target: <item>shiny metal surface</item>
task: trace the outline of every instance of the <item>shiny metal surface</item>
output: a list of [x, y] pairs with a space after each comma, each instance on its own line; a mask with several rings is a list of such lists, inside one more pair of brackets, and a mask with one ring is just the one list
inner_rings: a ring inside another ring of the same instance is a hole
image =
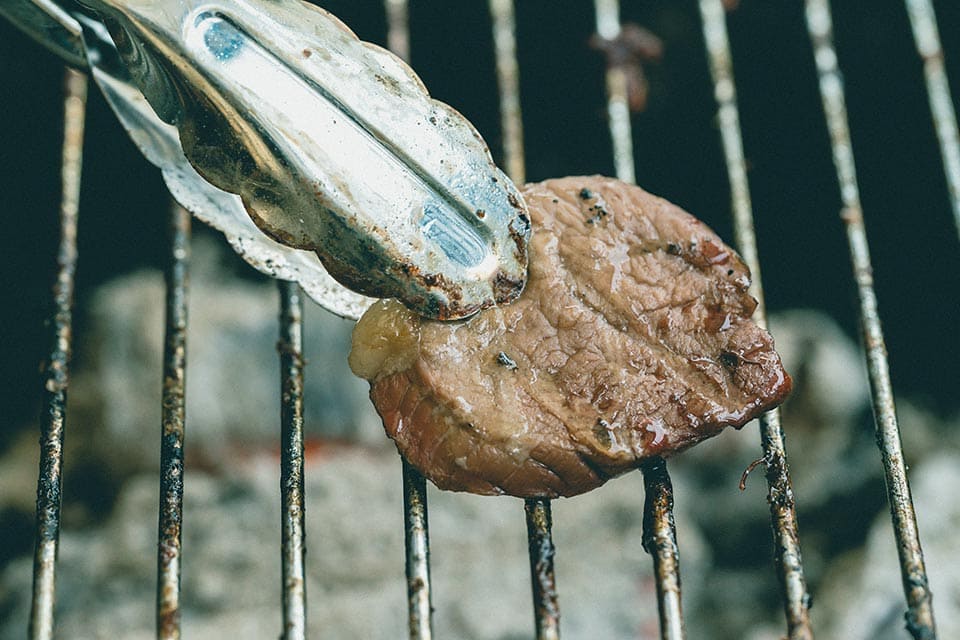
[[84, 69], [88, 67], [87, 57], [82, 35], [82, 27], [78, 20], [52, 0], [10, 0], [0, 3], [0, 15], [7, 19], [44, 46], [61, 57], [73, 67]]
[[[117, 113], [148, 159], [162, 167], [173, 194], [200, 216], [219, 220], [235, 218], [239, 205], [199, 184], [193, 170], [219, 189], [238, 196], [254, 225], [281, 245], [316, 254], [335, 279], [355, 292], [376, 297], [397, 297], [415, 311], [433, 318], [454, 319], [518, 296], [525, 283], [529, 224], [519, 191], [494, 164], [485, 144], [471, 124], [452, 108], [431, 98], [417, 76], [393, 54], [356, 38], [336, 17], [300, 1], [151, 2], [128, 0], [93, 0], [88, 4], [101, 16], [117, 46], [86, 46], [87, 56]], [[75, 39], [64, 50], [75, 58], [77, 33], [70, 21], [47, 20], [39, 5], [20, 4], [31, 17], [14, 21], [42, 34], [45, 23]], [[270, 246], [247, 259], [263, 270], [287, 269], [287, 253]], [[355, 316], [362, 299], [329, 303], [336, 313]], [[167, 131], [147, 113], [132, 87], [137, 87], [159, 119], [177, 130]], [[298, 280], [311, 295], [331, 288]], [[117, 52], [123, 65], [99, 64], [101, 56], [114, 59]], [[297, 259], [291, 270], [304, 271], [304, 259]], [[320, 267], [309, 261], [309, 280]], [[217, 211], [222, 201], [229, 213]]]
[[93, 68], [93, 76], [123, 126], [146, 158], [160, 168], [167, 187], [178, 201], [198, 218], [222, 232], [236, 252], [256, 269], [272, 277], [297, 282], [311, 298], [331, 312], [344, 317], [358, 318], [373, 300], [350, 291], [334, 280], [326, 271], [315, 253], [291, 248], [270, 238], [258, 229], [246, 211], [240, 197], [218, 189], [202, 178], [186, 159], [180, 147], [176, 128], [161, 121], [137, 89], [123, 79], [101, 68]]

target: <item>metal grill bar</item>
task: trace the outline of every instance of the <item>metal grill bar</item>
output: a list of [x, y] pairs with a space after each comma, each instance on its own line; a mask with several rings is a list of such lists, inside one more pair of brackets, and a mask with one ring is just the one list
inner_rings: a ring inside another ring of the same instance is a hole
[[[504, 159], [510, 179], [520, 185], [524, 182], [526, 172], [523, 149], [523, 124], [520, 108], [520, 75], [517, 60], [517, 39], [513, 0], [490, 0], [490, 13], [493, 19], [493, 38], [497, 69], [497, 83], [500, 93], [500, 117]], [[538, 640], [560, 640], [560, 604], [557, 598], [557, 581], [553, 566], [553, 557], [556, 552], [553, 542], [553, 523], [549, 500], [530, 499], [523, 501], [527, 524], [527, 546], [530, 557], [530, 579], [533, 598], [533, 620]]]
[[[735, 236], [739, 251], [752, 274], [752, 293], [759, 302], [754, 318], [760, 326], [767, 327], [763, 288], [741, 132], [731, 56], [724, 9], [721, 0], [700, 0], [699, 6], [718, 110], [719, 125], [730, 185]], [[809, 615], [810, 601], [802, 564], [798, 533], [798, 526], [791, 482], [788, 470], [779, 407], [760, 417], [761, 442], [766, 466], [768, 497], [773, 526], [775, 562], [783, 596], [789, 639], [806, 640], [813, 637]]]
[[[619, 67], [611, 66], [606, 70], [606, 84], [608, 100], [608, 116], [612, 142], [615, 170], [617, 177], [625, 182], [636, 183], [628, 94], [628, 82], [625, 70]], [[619, 0], [595, 0], [595, 9], [598, 35], [605, 40], [611, 41], [617, 38], [621, 31]]]
[[[429, 554], [429, 536], [426, 482], [423, 476], [401, 456], [404, 512], [405, 552], [405, 568], [407, 584], [408, 610], [408, 632], [410, 640], [428, 640], [432, 639], [432, 605]], [[406, 61], [410, 59], [409, 41], [408, 0], [385, 0], [387, 19], [387, 39], [391, 51]]]
[[552, 518], [550, 501], [541, 499], [526, 499], [525, 506], [535, 619], [536, 640], [558, 640], [560, 636], [559, 629], [559, 621], [560, 617], [553, 562], [555, 550], [551, 535], [552, 525]]
[[304, 367], [302, 334], [303, 320], [303, 306], [300, 288], [296, 283], [279, 280], [280, 310], [278, 351], [280, 356], [281, 386], [281, 465], [280, 486], [282, 503], [281, 544], [283, 630], [281, 640], [303, 640], [306, 636], [305, 519], [303, 412], [304, 380]]
[[428, 517], [425, 479], [407, 460], [402, 460], [405, 525], [406, 568], [409, 616], [409, 637], [413, 640], [430, 640], [432, 636], [432, 610], [429, 556], [429, 544]]
[[387, 40], [388, 48], [396, 55], [402, 59], [409, 62], [410, 56], [408, 9], [408, 0], [385, 0], [385, 6], [387, 17]]
[[190, 214], [178, 205], [171, 207], [170, 236], [170, 256], [165, 270], [166, 290], [166, 314], [162, 403], [162, 428], [160, 450], [160, 496], [158, 537], [157, 636], [162, 640], [178, 640], [181, 635], [181, 618], [180, 597], [182, 520], [184, 469], [186, 339], [187, 319], [187, 300], [191, 221]]
[[905, 615], [907, 628], [915, 640], [933, 640], [936, 636], [931, 593], [929, 589], [912, 498], [906, 472], [885, 347], [873, 284], [872, 269], [851, 143], [843, 86], [833, 42], [832, 18], [827, 0], [806, 0], [806, 21], [813, 45], [822, 101], [827, 121], [843, 205], [841, 217], [845, 225], [860, 305], [860, 314], [875, 417], [877, 443], [880, 449], [908, 609]]
[[[672, 486], [664, 461], [658, 458], [652, 463], [653, 471], [643, 470], [646, 489], [643, 548], [653, 556], [660, 622], [660, 635], [663, 640], [679, 640], [685, 637], [682, 614], [678, 548], [676, 542], [673, 508]], [[608, 107], [608, 121], [613, 147], [614, 163], [617, 177], [624, 182], [635, 183], [635, 166], [625, 70], [612, 65], [606, 72]], [[621, 31], [619, 0], [595, 0], [597, 35], [610, 42], [617, 38]], [[661, 545], [660, 540], [671, 541], [666, 545]]]
[[63, 450], [69, 366], [72, 338], [72, 312], [77, 253], [76, 241], [87, 87], [87, 77], [71, 69], [65, 73], [64, 128], [61, 171], [60, 240], [57, 256], [58, 269], [53, 288], [52, 344], [43, 372], [42, 412], [40, 423], [40, 457], [37, 494], [33, 590], [28, 635], [33, 640], [47, 640], [53, 637], [53, 619], [55, 599], [55, 565], [58, 553], [60, 524]]
[[673, 510], [673, 487], [663, 459], [658, 457], [646, 463], [642, 469], [645, 491], [642, 543], [645, 551], [653, 556], [655, 569], [661, 636], [664, 640], [682, 640], [686, 637], [682, 614], [678, 548]]
[[960, 234], [960, 136], [944, 64], [943, 52], [939, 37], [935, 13], [930, 0], [905, 0], [917, 50], [923, 60], [925, 78], [931, 110], [939, 143], [958, 234]]
[[[519, 69], [516, 50], [516, 26], [513, 0], [490, 0], [489, 5], [491, 13], [499, 95], [499, 105], [503, 146], [503, 159], [511, 179], [518, 184], [525, 182], [525, 165], [519, 81]], [[535, 629], [537, 640], [558, 640], [560, 636], [559, 622], [560, 614], [554, 566], [555, 547], [552, 538], [552, 518], [550, 501], [545, 499], [527, 499], [525, 503], [525, 511], [533, 602]]]
[[525, 168], [518, 65], [516, 51], [515, 21], [513, 0], [490, 0], [489, 5], [493, 23], [494, 46], [499, 93], [504, 162], [508, 174], [514, 182], [522, 185], [525, 181]]

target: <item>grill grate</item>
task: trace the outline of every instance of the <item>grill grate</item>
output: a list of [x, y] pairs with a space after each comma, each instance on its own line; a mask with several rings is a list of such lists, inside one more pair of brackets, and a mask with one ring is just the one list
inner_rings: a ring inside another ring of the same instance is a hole
[[[936, 638], [930, 595], [901, 445], [856, 176], [845, 103], [827, 0], [806, 0], [806, 14], [842, 199], [842, 211], [858, 294], [877, 431], [907, 602], [907, 628], [915, 639]], [[57, 546], [61, 497], [61, 471], [70, 339], [86, 79], [74, 71], [67, 71], [58, 272], [54, 288], [53, 343], [45, 369], [30, 638], [52, 638]], [[180, 527], [182, 519], [187, 308], [186, 303], [190, 218], [176, 205], [171, 210], [162, 425], [157, 599], [157, 633], [160, 638], [180, 638]], [[302, 298], [297, 285], [280, 282], [281, 454], [283, 610], [283, 639], [306, 637], [305, 548], [304, 538]], [[753, 295], [758, 299], [757, 321], [766, 325], [764, 298], [723, 0], [698, 1], [718, 112], [719, 128], [728, 173], [737, 247], [754, 275]], [[808, 595], [799, 546], [797, 519], [778, 409], [761, 417], [760, 426], [778, 577], [782, 588], [788, 636], [792, 640], [812, 638]], [[654, 561], [662, 639], [684, 638], [676, 530], [673, 517], [673, 490], [665, 462], [656, 459], [642, 469], [646, 491], [643, 545]], [[954, 214], [960, 232], [960, 145], [932, 7], [928, 0], [906, 0], [917, 48], [921, 56]], [[432, 638], [427, 493], [423, 476], [402, 462], [410, 638]], [[489, 0], [499, 92], [505, 167], [515, 181], [524, 182], [524, 155], [513, 0]], [[536, 634], [539, 639], [560, 638], [550, 501], [525, 501]], [[606, 73], [609, 124], [616, 173], [622, 180], [635, 181], [626, 72], [613, 65]], [[385, 0], [389, 45], [402, 58], [409, 58], [408, 8], [406, 0]], [[621, 32], [618, 0], [595, 0], [597, 33], [609, 41]]]

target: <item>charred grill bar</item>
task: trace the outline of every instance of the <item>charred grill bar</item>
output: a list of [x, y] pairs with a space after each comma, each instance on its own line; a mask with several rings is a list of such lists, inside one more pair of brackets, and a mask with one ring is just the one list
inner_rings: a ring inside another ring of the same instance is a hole
[[[404, 514], [405, 566], [408, 607], [408, 635], [411, 640], [430, 640], [432, 636], [432, 605], [429, 558], [429, 536], [426, 481], [419, 471], [401, 458]], [[384, 0], [387, 19], [387, 39], [390, 49], [403, 60], [409, 61], [409, 8], [407, 0]]]
[[900, 564], [903, 586], [907, 602], [906, 625], [914, 640], [934, 640], [936, 634], [931, 595], [922, 553], [914, 508], [906, 471], [894, 401], [885, 346], [874, 288], [871, 262], [857, 180], [842, 82], [833, 41], [832, 18], [828, 0], [806, 0], [806, 20], [813, 46], [822, 101], [828, 127], [843, 207], [840, 213], [846, 229], [854, 277], [858, 292], [862, 330], [875, 417], [877, 443], [880, 449]]
[[430, 640], [432, 636], [432, 607], [429, 556], [429, 539], [426, 491], [426, 481], [419, 471], [409, 464], [406, 460], [402, 460], [405, 544], [406, 550], [406, 569], [409, 618], [408, 622], [409, 636], [411, 640]]
[[72, 316], [75, 274], [77, 262], [77, 227], [87, 88], [87, 77], [71, 69], [65, 73], [64, 126], [61, 169], [60, 240], [57, 257], [57, 273], [53, 288], [52, 338], [50, 350], [43, 372], [42, 410], [40, 424], [40, 459], [37, 492], [33, 588], [28, 636], [32, 640], [46, 640], [52, 638], [54, 629], [55, 577], [60, 527], [63, 451], [69, 364], [72, 346]]
[[560, 617], [553, 562], [555, 550], [551, 535], [552, 527], [552, 517], [550, 501], [541, 499], [526, 499], [525, 507], [535, 620], [536, 640], [558, 640], [560, 636], [559, 629], [559, 621]]
[[[519, 68], [516, 49], [516, 25], [513, 0], [489, 0], [489, 9], [491, 14], [498, 87], [504, 162], [507, 173], [514, 182], [521, 185], [525, 180], [525, 163], [519, 81]], [[560, 636], [559, 624], [560, 614], [554, 566], [555, 547], [552, 538], [552, 517], [550, 501], [545, 499], [528, 499], [524, 500], [533, 603], [535, 633], [538, 640], [557, 640]]]
[[645, 490], [645, 499], [643, 521], [643, 547], [654, 559], [655, 575], [660, 621], [661, 637], [665, 640], [683, 640], [686, 636], [683, 623], [679, 566], [679, 556], [673, 512], [673, 487], [663, 458], [655, 458], [642, 467]]
[[[732, 210], [737, 247], [752, 274], [751, 292], [758, 302], [754, 317], [760, 326], [767, 327], [764, 296], [750, 194], [737, 104], [732, 62], [724, 8], [721, 0], [700, 0], [699, 4], [705, 41], [718, 109], [718, 119], [731, 193]], [[761, 416], [759, 420], [768, 489], [768, 498], [773, 527], [775, 563], [784, 601], [789, 640], [806, 640], [813, 637], [809, 615], [810, 602], [801, 557], [798, 526], [792, 487], [788, 469], [779, 407]]]
[[302, 338], [303, 318], [302, 294], [298, 285], [288, 281], [279, 281], [278, 286], [280, 297], [280, 326], [278, 348], [280, 359], [281, 385], [281, 467], [280, 482], [282, 515], [281, 519], [282, 605], [283, 623], [282, 640], [303, 640], [306, 636], [305, 521], [303, 408], [304, 376], [303, 342]]
[[[685, 635], [682, 614], [679, 557], [674, 524], [672, 484], [664, 462], [659, 459], [643, 469], [646, 492], [644, 512], [644, 549], [653, 557], [660, 623], [660, 637], [664, 640], [681, 640]], [[608, 121], [613, 149], [615, 171], [619, 179], [629, 183], [635, 183], [635, 167], [626, 73], [625, 69], [611, 64], [606, 72], [607, 105]], [[612, 43], [622, 32], [619, 0], [595, 0], [597, 37]], [[670, 542], [664, 546], [660, 542]]]
[[163, 640], [175, 640], [181, 637], [181, 606], [182, 524], [184, 473], [185, 397], [187, 301], [191, 219], [189, 213], [178, 205], [173, 205], [171, 211], [170, 240], [170, 254], [165, 274], [166, 284], [166, 314], [162, 403], [162, 428], [160, 450], [160, 499], [158, 533], [157, 637]]

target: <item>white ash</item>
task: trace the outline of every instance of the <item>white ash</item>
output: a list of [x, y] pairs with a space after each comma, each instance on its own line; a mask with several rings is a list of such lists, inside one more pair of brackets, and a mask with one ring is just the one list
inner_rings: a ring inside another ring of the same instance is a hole
[[[875, 519], [864, 547], [840, 558], [828, 574], [818, 598], [819, 637], [852, 640], [905, 640], [910, 637], [904, 626], [905, 607], [892, 525], [888, 515], [884, 512]], [[953, 447], [915, 465], [910, 475], [922, 547], [928, 573], [939, 638], [960, 638], [960, 537], [960, 503], [955, 496], [960, 483], [960, 451]]]
[[[349, 447], [315, 455], [307, 467], [307, 497], [309, 637], [391, 639], [401, 636], [406, 620], [400, 465], [395, 454]], [[183, 558], [184, 637], [223, 639], [276, 637], [280, 628], [279, 497], [276, 461], [270, 455], [237, 462], [236, 473], [224, 478], [187, 470]], [[533, 627], [523, 505], [521, 500], [430, 491], [429, 504], [436, 632], [439, 637], [503, 640], [530, 637]], [[554, 503], [556, 562], [565, 638], [656, 638], [656, 611], [650, 559], [641, 549], [642, 478], [633, 473], [599, 492]], [[151, 476], [137, 476], [127, 484], [111, 517], [100, 526], [83, 531], [63, 531], [58, 572], [58, 638], [153, 638], [157, 482]], [[24, 558], [10, 565], [4, 576], [0, 606], [12, 610], [7, 622], [0, 626], [0, 638], [21, 638], [29, 610], [31, 560]], [[705, 545], [680, 512], [684, 568], [688, 571], [686, 602], [695, 608], [705, 567]]]
[[[194, 240], [189, 292], [187, 351], [187, 436], [190, 449], [215, 464], [237, 446], [262, 446], [275, 443], [279, 432], [279, 361], [277, 351], [279, 306], [277, 288], [273, 281], [246, 281], [231, 275], [219, 262], [225, 250], [202, 236]], [[90, 305], [92, 335], [80, 336], [82, 355], [78, 360], [71, 389], [71, 400], [77, 407], [77, 417], [92, 416], [89, 424], [78, 428], [102, 428], [116, 451], [121, 451], [126, 466], [155, 466], [162, 383], [164, 285], [161, 273], [145, 271], [120, 278], [100, 288]], [[330, 314], [305, 298], [304, 352], [307, 359], [305, 425], [308, 434], [378, 444], [384, 443], [381, 425], [367, 398], [367, 384], [351, 375], [346, 360], [353, 323]]]

